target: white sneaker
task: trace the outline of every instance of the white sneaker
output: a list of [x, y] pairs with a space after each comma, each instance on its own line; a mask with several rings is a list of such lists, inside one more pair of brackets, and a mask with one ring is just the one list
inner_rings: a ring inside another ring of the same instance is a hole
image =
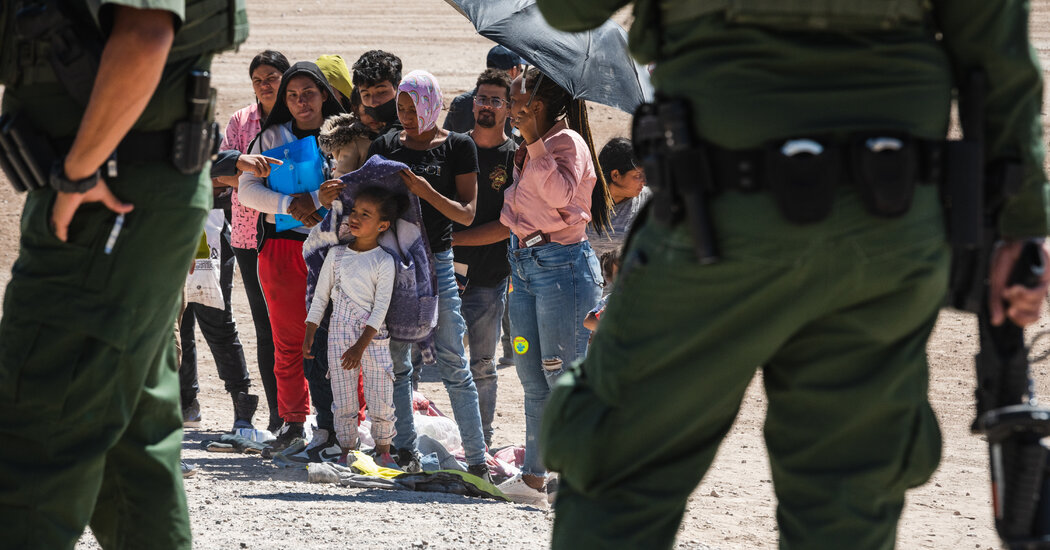
[[498, 485], [499, 490], [509, 499], [513, 502], [532, 506], [541, 510], [547, 510], [549, 505], [545, 491], [534, 489], [526, 484], [522, 478], [521, 473]]

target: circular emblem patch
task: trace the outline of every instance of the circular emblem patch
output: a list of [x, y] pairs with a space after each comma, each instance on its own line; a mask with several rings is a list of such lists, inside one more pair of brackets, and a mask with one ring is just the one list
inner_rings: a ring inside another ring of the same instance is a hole
[[523, 337], [519, 336], [515, 337], [513, 343], [515, 352], [520, 355], [524, 354], [528, 351], [529, 345], [528, 341]]

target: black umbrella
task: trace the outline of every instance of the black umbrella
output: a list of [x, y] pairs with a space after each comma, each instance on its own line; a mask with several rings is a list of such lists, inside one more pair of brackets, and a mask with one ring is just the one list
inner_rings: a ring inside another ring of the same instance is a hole
[[653, 90], [646, 70], [635, 62], [627, 51], [627, 33], [613, 21], [607, 21], [597, 29], [580, 33], [568, 33], [554, 29], [546, 21], [535, 4], [535, 0], [445, 0], [472, 22], [478, 33], [512, 50], [568, 91], [573, 97], [603, 104], [631, 113], [639, 104], [652, 99]]

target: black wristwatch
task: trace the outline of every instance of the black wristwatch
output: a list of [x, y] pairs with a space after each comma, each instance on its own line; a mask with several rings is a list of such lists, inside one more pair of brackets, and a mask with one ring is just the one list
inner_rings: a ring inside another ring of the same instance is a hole
[[79, 180], [71, 180], [66, 176], [64, 168], [64, 159], [60, 159], [54, 164], [50, 173], [49, 183], [52, 188], [59, 192], [72, 193], [84, 193], [91, 189], [97, 184], [100, 174], [98, 170], [87, 177]]

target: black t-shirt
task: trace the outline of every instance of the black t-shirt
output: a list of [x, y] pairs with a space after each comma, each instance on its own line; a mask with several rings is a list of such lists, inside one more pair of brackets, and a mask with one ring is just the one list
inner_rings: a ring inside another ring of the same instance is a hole
[[[368, 152], [368, 157], [379, 154], [388, 159], [404, 163], [417, 175], [424, 178], [440, 194], [451, 199], [457, 199], [455, 180], [456, 175], [475, 173], [479, 170], [477, 151], [473, 141], [465, 135], [451, 132], [443, 143], [434, 148], [423, 151], [408, 148], [401, 143], [398, 132], [391, 132], [383, 135], [372, 142]], [[423, 223], [433, 253], [447, 251], [451, 246], [452, 222], [435, 208], [425, 201], [420, 201]]]
[[308, 136], [318, 137], [320, 132], [320, 128], [305, 130], [298, 128], [294, 120], [291, 129], [291, 131], [297, 139], [302, 139]]
[[[499, 219], [504, 204], [504, 190], [512, 183], [514, 155], [518, 147], [513, 138], [494, 148], [478, 148], [479, 173], [476, 212], [472, 228]], [[495, 287], [511, 273], [507, 257], [508, 239], [500, 242], [481, 246], [457, 246], [454, 252], [455, 260], [468, 265], [467, 277], [469, 284], [487, 287]], [[459, 231], [466, 227], [455, 223], [455, 230]]]

